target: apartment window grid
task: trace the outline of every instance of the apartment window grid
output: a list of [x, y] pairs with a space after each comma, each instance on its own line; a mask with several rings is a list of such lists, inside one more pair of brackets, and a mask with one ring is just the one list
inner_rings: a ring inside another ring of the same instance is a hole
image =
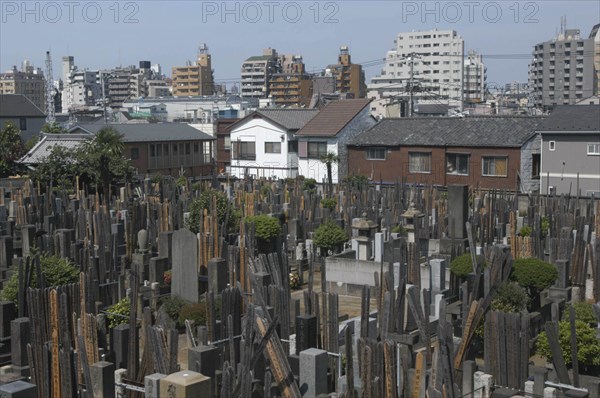
[[369, 148], [368, 150], [367, 148], [366, 156], [367, 160], [386, 160], [386, 156], [387, 150], [384, 148]]
[[508, 157], [488, 156], [482, 158], [482, 175], [492, 177], [507, 177], [507, 169]]
[[600, 155], [600, 143], [591, 143], [587, 144], [587, 154], [590, 155]]
[[280, 154], [281, 152], [281, 143], [279, 142], [265, 142], [265, 153], [272, 154]]
[[321, 158], [327, 154], [327, 143], [325, 142], [309, 142], [308, 145], [308, 157], [311, 158], [315, 159], [319, 159]]
[[469, 175], [469, 154], [452, 153], [446, 155], [446, 170], [447, 174], [454, 175]]
[[431, 152], [409, 152], [409, 173], [431, 173]]

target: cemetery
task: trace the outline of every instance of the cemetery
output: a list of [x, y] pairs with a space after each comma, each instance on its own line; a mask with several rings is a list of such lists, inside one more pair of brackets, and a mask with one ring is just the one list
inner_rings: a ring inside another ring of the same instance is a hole
[[454, 185], [444, 188], [403, 183], [379, 184], [352, 176], [331, 187], [300, 178], [282, 180], [210, 178], [194, 182], [187, 179], [145, 179], [95, 193], [77, 181], [77, 190], [53, 189], [24, 179], [2, 180], [0, 190], [0, 397], [147, 397], [220, 397], [229, 398], [316, 397], [379, 398], [600, 397], [600, 200], [591, 197], [526, 195]]

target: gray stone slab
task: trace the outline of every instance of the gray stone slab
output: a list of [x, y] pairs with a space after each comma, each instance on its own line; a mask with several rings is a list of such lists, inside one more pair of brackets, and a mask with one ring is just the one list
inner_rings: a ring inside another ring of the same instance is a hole
[[315, 397], [319, 394], [327, 394], [327, 373], [328, 359], [326, 351], [314, 348], [311, 348], [300, 352], [300, 383], [299, 385], [302, 396], [307, 397]]
[[145, 392], [145, 398], [161, 398], [160, 391], [160, 381], [168, 375], [166, 375], [159, 373], [155, 373], [150, 375], [145, 376], [144, 380]]
[[220, 354], [220, 350], [218, 347], [211, 345], [203, 345], [188, 349], [188, 369], [213, 378], [216, 370], [220, 369], [220, 362], [219, 358]]
[[197, 303], [199, 299], [198, 259], [198, 240], [195, 234], [187, 229], [180, 229], [173, 234], [172, 242], [173, 248], [172, 285], [172, 294], [176, 295], [185, 300], [193, 303]]
[[115, 367], [113, 363], [105, 361], [100, 361], [90, 365], [90, 373], [92, 381], [92, 390], [94, 398], [115, 398]]
[[227, 261], [221, 258], [214, 258], [208, 261], [208, 286], [209, 292], [213, 292], [215, 295], [219, 294], [226, 288], [229, 281], [228, 272], [228, 268]]
[[17, 318], [11, 322], [11, 358], [13, 366], [28, 366], [27, 346], [30, 342], [30, 323], [29, 318]]
[[32, 384], [21, 380], [6, 384], [0, 386], [0, 397], [5, 398], [28, 398], [37, 397], [37, 385]]

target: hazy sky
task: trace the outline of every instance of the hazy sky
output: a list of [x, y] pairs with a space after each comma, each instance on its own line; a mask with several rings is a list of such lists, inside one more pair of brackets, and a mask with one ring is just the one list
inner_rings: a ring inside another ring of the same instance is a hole
[[482, 53], [488, 69], [488, 83], [506, 83], [514, 80], [526, 82], [528, 65], [533, 44], [554, 38], [560, 26], [561, 16], [567, 16], [567, 28], [579, 28], [583, 37], [588, 37], [593, 25], [600, 22], [600, 3], [596, 0], [554, 1], [330, 1], [258, 1], [254, 2], [188, 1], [12, 1], [0, 0], [0, 70], [4, 71], [28, 58], [36, 66], [44, 67], [45, 51], [51, 49], [55, 79], [60, 75], [62, 55], [74, 55], [77, 67], [108, 68], [120, 65], [132, 65], [143, 59], [160, 64], [170, 77], [172, 67], [195, 59], [199, 45], [205, 42], [210, 48], [217, 82], [232, 83], [239, 79], [241, 62], [251, 55], [261, 54], [263, 48], [272, 47], [281, 53], [302, 54], [308, 70], [319, 69], [336, 61], [340, 45], [349, 45], [353, 62], [372, 62], [365, 70], [368, 78], [380, 73], [382, 63], [373, 61], [384, 59], [386, 51], [392, 48], [396, 33], [413, 30], [454, 29], [465, 39], [465, 52], [471, 48]]

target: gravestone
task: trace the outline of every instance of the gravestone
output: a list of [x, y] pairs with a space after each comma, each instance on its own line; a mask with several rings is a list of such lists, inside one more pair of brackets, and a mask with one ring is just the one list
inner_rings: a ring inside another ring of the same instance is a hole
[[326, 351], [314, 348], [311, 348], [300, 352], [300, 383], [299, 385], [302, 396], [307, 397], [315, 397], [320, 394], [327, 394], [327, 378], [328, 356]]
[[145, 376], [144, 380], [145, 392], [145, 398], [160, 398], [160, 381], [166, 377], [166, 375], [158, 373], [155, 373], [150, 375]]
[[220, 350], [218, 347], [211, 345], [200, 345], [202, 346], [193, 347], [188, 349], [188, 369], [213, 378], [215, 375], [215, 371], [219, 369], [219, 362]]
[[448, 223], [449, 229], [448, 238], [458, 240], [467, 238], [466, 229], [466, 222], [468, 219], [468, 185], [450, 185], [448, 188], [448, 199], [447, 208], [452, 210], [448, 212]]
[[567, 288], [568, 281], [569, 267], [569, 260], [556, 260], [554, 265], [558, 272], [558, 276], [554, 285], [555, 287], [563, 289]]
[[37, 386], [33, 384], [23, 381], [19, 380], [8, 384], [0, 385], [0, 397], [5, 398], [28, 398], [37, 397], [38, 393]]
[[219, 258], [214, 258], [208, 261], [208, 286], [209, 292], [213, 292], [215, 295], [219, 294], [226, 288], [229, 281], [227, 261], [223, 259]]
[[129, 324], [121, 324], [112, 329], [111, 349], [114, 353], [115, 357], [115, 366], [118, 368], [126, 368], [129, 348]]
[[297, 316], [295, 325], [296, 329], [296, 352], [297, 354], [305, 350], [310, 348], [317, 347], [317, 320], [316, 316], [312, 315], [305, 315], [307, 314]]
[[151, 283], [156, 282], [163, 284], [164, 273], [168, 270], [169, 261], [167, 257], [154, 257], [149, 260], [149, 272], [148, 279]]
[[91, 365], [90, 369], [90, 373], [92, 381], [92, 390], [94, 398], [115, 398], [115, 367], [113, 363], [104, 361], [100, 361]]
[[173, 246], [172, 283], [172, 294], [178, 296], [184, 300], [194, 303], [198, 302], [199, 298], [198, 257], [198, 240], [195, 234], [187, 229], [180, 229], [173, 234], [172, 242]]
[[11, 236], [0, 236], [0, 270], [8, 268], [10, 265], [14, 254], [13, 249], [13, 240]]
[[186, 371], [182, 371], [171, 374], [162, 379], [160, 383], [160, 397], [166, 397], [188, 398], [197, 397], [211, 397], [211, 378], [202, 374], [188, 370]]
[[173, 248], [172, 243], [173, 233], [171, 230], [166, 232], [160, 232], [158, 238], [158, 251], [160, 256], [168, 258], [170, 266], [172, 263]]
[[11, 359], [13, 366], [22, 367], [28, 366], [27, 346], [30, 342], [30, 323], [29, 318], [17, 318], [11, 322]]

